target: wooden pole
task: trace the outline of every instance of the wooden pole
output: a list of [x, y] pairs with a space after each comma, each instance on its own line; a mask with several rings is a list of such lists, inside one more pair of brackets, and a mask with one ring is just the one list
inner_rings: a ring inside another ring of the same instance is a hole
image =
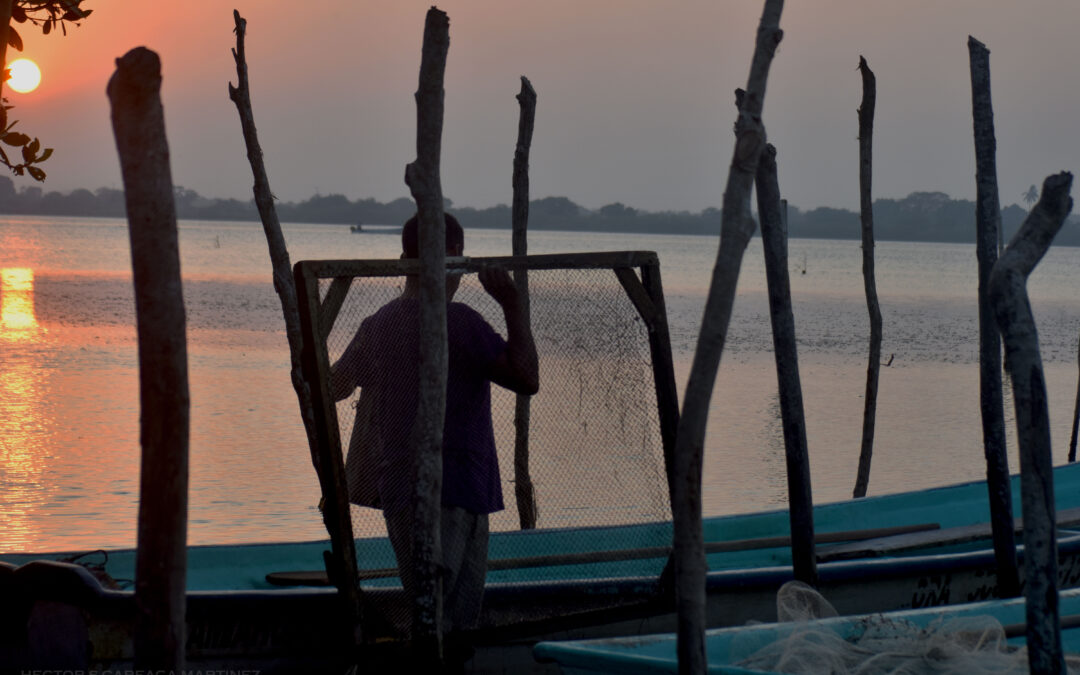
[[[535, 119], [536, 93], [528, 79], [522, 75], [520, 93], [516, 96], [520, 109], [518, 134], [513, 166], [512, 243], [513, 256], [527, 256], [527, 229], [529, 205], [529, 179], [528, 164]], [[536, 528], [537, 506], [529, 469], [530, 396], [517, 394], [515, 406], [515, 440], [514, 465], [515, 495], [521, 529], [532, 529]], [[514, 270], [514, 275], [526, 322], [530, 321], [530, 311], [527, 269]]]
[[1036, 328], [1026, 289], [1028, 276], [1043, 256], [1072, 208], [1070, 193], [1072, 174], [1063, 172], [1045, 179], [1041, 197], [992, 270], [989, 287], [990, 301], [1005, 344], [1007, 368], [1012, 381], [1021, 467], [1021, 491], [1024, 527], [1023, 531], [1028, 660], [1031, 672], [1043, 674], [1064, 673], [1065, 669], [1060, 630], [1057, 581], [1057, 552], [1050, 430], [1045, 383]]
[[228, 84], [229, 96], [236, 106], [240, 119], [249, 162], [254, 178], [253, 190], [255, 202], [262, 222], [272, 264], [273, 284], [281, 305], [290, 352], [290, 377], [297, 396], [302, 420], [307, 435], [312, 461], [317, 473], [321, 473], [315, 430], [313, 407], [309, 385], [303, 378], [301, 359], [303, 344], [296, 291], [288, 251], [276, 211], [253, 116], [245, 52], [246, 20], [234, 9], [236, 45], [232, 50], [237, 72], [237, 85]]
[[[1078, 431], [1080, 431], [1080, 374], [1078, 374], [1078, 379], [1077, 392], [1074, 406], [1074, 410], [1068, 457], [1069, 463], [1076, 461], [1076, 452], [1078, 436]], [[1078, 367], [1080, 367], [1080, 342], [1078, 342]]]
[[707, 667], [704, 648], [706, 564], [703, 543], [701, 504], [701, 482], [704, 442], [711, 396], [727, 335], [742, 257], [755, 226], [750, 210], [750, 197], [759, 158], [766, 142], [765, 131], [761, 118], [769, 67], [782, 36], [779, 21], [783, 6], [783, 0], [765, 0], [746, 91], [736, 91], [738, 118], [735, 125], [736, 141], [722, 204], [722, 223], [721, 238], [677, 431], [674, 474], [675, 498], [673, 503], [676, 604], [678, 612], [678, 651], [679, 673], [686, 674], [704, 673]]
[[789, 514], [794, 575], [795, 579], [816, 587], [818, 582], [813, 519], [813, 506], [805, 420], [802, 397], [788, 267], [787, 236], [786, 224], [782, 209], [778, 182], [775, 146], [768, 144], [760, 159], [755, 181], [766, 271], [783, 431], [785, 443], [789, 498]]
[[859, 463], [853, 497], [858, 498], [865, 496], [868, 485], [873, 446], [882, 339], [882, 319], [877, 297], [874, 266], [873, 216], [871, 190], [872, 166], [872, 139], [876, 97], [876, 78], [861, 55], [858, 69], [862, 76], [863, 92], [862, 101], [858, 112], [860, 173], [859, 171], [863, 270], [864, 284], [870, 323], [870, 343], [866, 385], [865, 389], [863, 425]]
[[156, 53], [140, 46], [117, 60], [117, 68], [108, 85], [112, 124], [121, 165], [131, 245], [139, 354], [141, 468], [135, 582], [136, 614], [134, 640], [136, 670], [178, 670], [184, 669], [186, 636], [185, 611], [188, 454], [190, 407], [187, 371], [186, 334], [175, 208], [163, 111], [160, 98], [161, 74], [160, 61]]
[[997, 572], [998, 592], [1000, 597], [1016, 597], [1021, 593], [1013, 522], [1010, 475], [1007, 458], [1003, 399], [1000, 338], [987, 295], [990, 273], [998, 258], [996, 244], [1001, 228], [1000, 204], [996, 176], [996, 145], [990, 84], [989, 51], [981, 42], [969, 36], [968, 41], [971, 81], [977, 188], [976, 211], [976, 249], [979, 279], [978, 290], [980, 360], [980, 404], [986, 465], [988, 493]]
[[253, 193], [267, 242], [271, 261], [273, 286], [278, 296], [284, 318], [290, 354], [290, 377], [297, 399], [308, 442], [310, 456], [324, 494], [322, 513], [325, 526], [331, 537], [332, 550], [326, 561], [328, 574], [338, 586], [354, 642], [360, 639], [362, 610], [360, 591], [355, 581], [357, 565], [343, 464], [339, 450], [335, 455], [329, 452], [324, 462], [317, 433], [315, 408], [310, 383], [304, 378], [303, 365], [305, 346], [301, 326], [299, 301], [289, 255], [275, 206], [254, 121], [245, 51], [246, 20], [234, 9], [236, 44], [232, 51], [237, 73], [237, 85], [228, 84], [228, 92], [238, 111], [249, 162], [253, 175]]
[[421, 272], [419, 276], [420, 315], [419, 396], [417, 417], [412, 438], [415, 450], [415, 497], [412, 555], [416, 574], [417, 588], [413, 609], [413, 639], [421, 659], [433, 665], [442, 659], [442, 598], [438, 567], [441, 556], [440, 518], [442, 481], [442, 438], [448, 370], [447, 319], [445, 272], [445, 227], [440, 176], [441, 139], [443, 121], [444, 77], [449, 41], [449, 20], [445, 13], [432, 6], [426, 17], [418, 89], [416, 94], [417, 112], [417, 159], [406, 167], [405, 178], [418, 207]]

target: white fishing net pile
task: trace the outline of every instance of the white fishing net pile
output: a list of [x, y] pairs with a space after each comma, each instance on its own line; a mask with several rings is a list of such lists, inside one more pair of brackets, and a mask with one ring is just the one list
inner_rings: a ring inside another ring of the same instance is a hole
[[[989, 674], [1028, 672], [1027, 650], [1007, 645], [1004, 627], [992, 616], [975, 616], [936, 620], [924, 627], [905, 620], [878, 615], [858, 619], [858, 625], [849, 635], [849, 639], [811, 619], [837, 616], [836, 612], [823, 597], [810, 587], [798, 582], [791, 582], [780, 589], [777, 600], [779, 621], [798, 623], [790, 635], [756, 651], [735, 665], [754, 670], [798, 674], [860, 675]], [[1080, 674], [1080, 661], [1067, 659], [1068, 672]], [[740, 653], [739, 644], [732, 644], [732, 653]]]

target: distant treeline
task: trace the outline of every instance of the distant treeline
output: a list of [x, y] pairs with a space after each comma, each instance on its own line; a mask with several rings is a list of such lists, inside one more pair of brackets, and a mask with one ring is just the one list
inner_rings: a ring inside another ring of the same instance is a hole
[[[721, 224], [721, 211], [711, 207], [695, 214], [687, 211], [646, 212], [616, 202], [591, 211], [563, 197], [548, 197], [530, 202], [529, 225], [531, 229], [718, 235]], [[975, 202], [953, 199], [940, 192], [915, 192], [902, 199], [879, 199], [874, 202], [875, 239], [880, 240], [974, 243]], [[10, 178], [0, 175], [0, 214], [125, 217], [123, 192], [115, 189], [77, 190], [68, 193], [44, 192], [40, 187], [25, 187], [17, 192]], [[334, 224], [400, 224], [415, 212], [415, 202], [403, 197], [386, 203], [370, 199], [350, 200], [342, 195], [317, 195], [300, 202], [278, 202], [276, 206], [280, 221]], [[849, 239], [860, 239], [859, 214], [848, 210], [825, 207], [804, 211], [789, 205], [788, 216], [790, 237]], [[182, 187], [175, 188], [178, 218], [210, 220], [259, 220], [253, 200], [209, 199]], [[510, 229], [511, 208], [505, 204], [483, 209], [454, 206], [449, 198], [446, 205], [466, 227]], [[1018, 229], [1028, 210], [1012, 204], [1001, 211], [1006, 241]], [[1080, 246], [1080, 221], [1071, 216], [1055, 244]]]

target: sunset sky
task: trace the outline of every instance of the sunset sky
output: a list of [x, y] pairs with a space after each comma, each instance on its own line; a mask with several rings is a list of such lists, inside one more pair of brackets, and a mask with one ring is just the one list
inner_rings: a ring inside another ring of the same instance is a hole
[[[163, 92], [174, 182], [210, 197], [251, 198], [251, 174], [227, 82], [235, 82], [231, 9], [235, 6], [248, 21], [247, 48], [255, 116], [273, 190], [282, 200], [302, 200], [315, 193], [384, 200], [408, 196], [403, 167], [415, 157], [415, 103], [424, 16], [430, 1], [188, 0], [179, 3], [86, 0], [94, 14], [65, 38], [18, 26], [25, 42], [23, 55], [41, 64], [42, 86], [28, 95], [5, 91], [22, 129], [57, 150], [46, 164], [45, 191], [121, 186], [105, 88], [116, 58], [137, 45], [152, 48], [163, 60]], [[532, 197], [565, 196], [591, 209], [616, 201], [644, 210], [698, 210], [720, 204], [733, 144], [733, 90], [745, 84], [762, 2], [753, 0], [447, 0], [438, 5], [451, 16], [442, 171], [444, 194], [460, 205], [483, 207], [510, 201], [520, 75], [529, 76], [539, 95], [531, 165]], [[785, 36], [772, 67], [764, 112], [770, 141], [777, 145], [781, 190], [794, 206], [858, 208], [857, 116], [862, 87], [856, 66], [862, 54], [878, 77], [875, 131], [874, 197], [901, 197], [918, 190], [943, 191], [956, 198], [974, 198], [974, 172], [967, 37], [973, 34], [990, 48], [1002, 204], [1020, 202], [1024, 189], [1053, 172], [1076, 169], [1080, 151], [1080, 4], [1070, 0], [795, 0], [787, 3], [781, 23]], [[15, 178], [18, 188], [35, 184], [29, 178]]]

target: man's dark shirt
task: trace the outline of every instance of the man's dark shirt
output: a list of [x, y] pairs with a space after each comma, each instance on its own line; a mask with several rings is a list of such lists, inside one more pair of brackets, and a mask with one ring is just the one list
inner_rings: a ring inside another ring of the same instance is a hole
[[[374, 394], [371, 422], [381, 437], [382, 452], [378, 462], [378, 491], [382, 508], [405, 507], [413, 499], [412, 464], [409, 442], [418, 404], [419, 374], [419, 301], [401, 297], [385, 305], [363, 322], [333, 371], [334, 391], [347, 396], [356, 386]], [[478, 312], [461, 303], [449, 303], [447, 310], [449, 368], [444, 432], [442, 504], [456, 506], [480, 515], [504, 509], [491, 417], [489, 369], [507, 345]]]

